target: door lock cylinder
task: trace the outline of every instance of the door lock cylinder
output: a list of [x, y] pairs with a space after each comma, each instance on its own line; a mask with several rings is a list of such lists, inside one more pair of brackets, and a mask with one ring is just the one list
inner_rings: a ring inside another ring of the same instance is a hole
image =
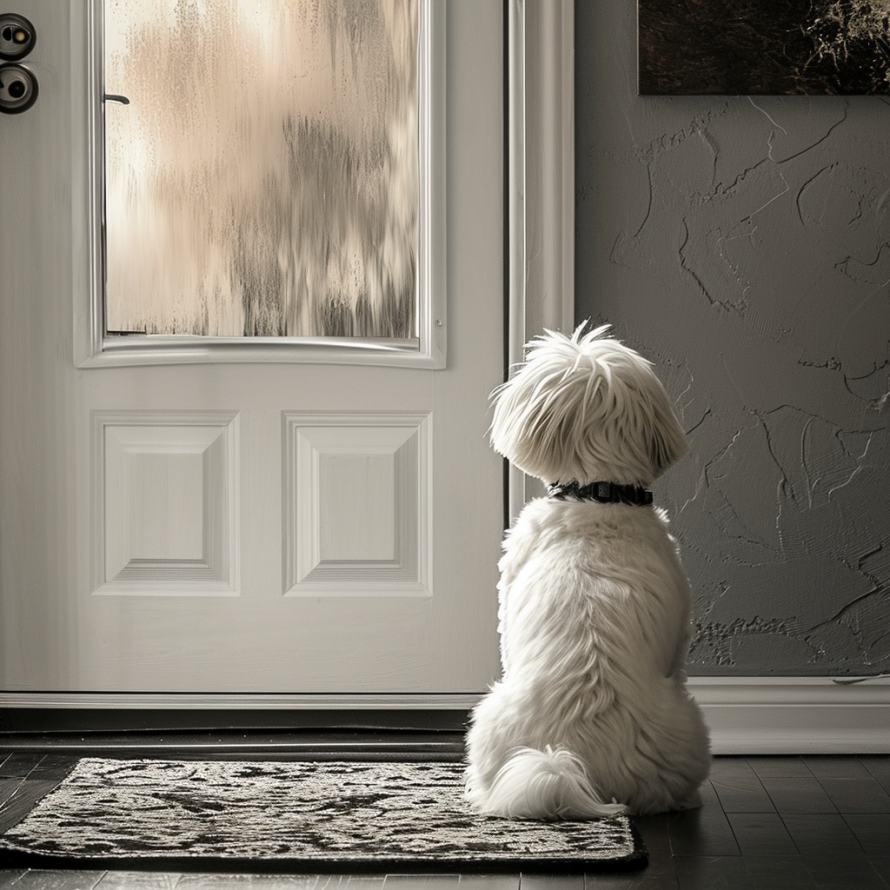
[[36, 32], [30, 21], [22, 16], [12, 13], [0, 13], [0, 62], [6, 62], [0, 65], [0, 114], [17, 114], [25, 111], [33, 105], [38, 96], [38, 84], [35, 74], [27, 67], [17, 63], [22, 59], [34, 48], [36, 41]]
[[30, 21], [22, 16], [11, 13], [1, 13], [0, 18], [0, 59], [8, 61], [17, 61], [29, 53], [34, 47], [36, 40], [36, 32]]
[[26, 67], [16, 64], [2, 64], [0, 68], [0, 113], [9, 114], [15, 114], [23, 112], [30, 108], [37, 99], [38, 91], [37, 81], [33, 73]]

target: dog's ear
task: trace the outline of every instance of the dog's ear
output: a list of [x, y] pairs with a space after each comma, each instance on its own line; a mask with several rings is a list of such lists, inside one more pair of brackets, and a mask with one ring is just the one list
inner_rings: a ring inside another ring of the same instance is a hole
[[653, 415], [649, 446], [650, 450], [651, 464], [656, 478], [662, 474], [688, 452], [688, 446], [683, 431], [665, 395], [663, 403], [657, 405]]

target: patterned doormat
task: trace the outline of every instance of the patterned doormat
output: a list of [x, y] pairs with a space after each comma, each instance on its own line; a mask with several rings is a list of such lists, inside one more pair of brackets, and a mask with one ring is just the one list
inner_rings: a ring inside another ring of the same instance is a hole
[[61, 867], [225, 871], [452, 871], [589, 871], [643, 868], [647, 856], [630, 819], [623, 816], [588, 822], [523, 822], [475, 815], [463, 800], [462, 763], [248, 762], [81, 759], [68, 777], [0, 840], [0, 859], [13, 865]]

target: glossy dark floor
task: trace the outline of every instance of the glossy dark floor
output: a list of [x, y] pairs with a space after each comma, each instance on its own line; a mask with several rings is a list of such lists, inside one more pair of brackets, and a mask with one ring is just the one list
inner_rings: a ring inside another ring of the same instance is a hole
[[[409, 890], [460, 885], [461, 890], [581, 890], [585, 888], [640, 890], [747, 888], [762, 890], [841, 888], [845, 890], [890, 889], [890, 756], [820, 757], [717, 757], [703, 792], [704, 805], [700, 810], [660, 815], [638, 820], [651, 858], [647, 870], [629, 875], [514, 875], [493, 877], [481, 875], [298, 876], [200, 875], [105, 872], [0, 871], [0, 890], [116, 890], [120, 888], [183, 890], [237, 888], [267, 890], [346, 888], [350, 890]], [[0, 755], [0, 820], [0, 833], [16, 821], [56, 783], [79, 753], [30, 750]], [[181, 756], [181, 752], [171, 747], [166, 756]]]

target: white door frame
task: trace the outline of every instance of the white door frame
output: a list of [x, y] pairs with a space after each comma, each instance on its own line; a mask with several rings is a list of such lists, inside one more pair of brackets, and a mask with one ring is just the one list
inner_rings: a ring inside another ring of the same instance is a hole
[[[510, 366], [522, 361], [524, 344], [545, 329], [570, 332], [574, 326], [574, 12], [573, 0], [510, 0], [508, 17], [509, 37], [508, 85], [509, 91], [508, 173], [509, 255], [508, 359]], [[508, 514], [514, 519], [529, 498], [540, 492], [538, 482], [511, 466], [508, 489]]]

